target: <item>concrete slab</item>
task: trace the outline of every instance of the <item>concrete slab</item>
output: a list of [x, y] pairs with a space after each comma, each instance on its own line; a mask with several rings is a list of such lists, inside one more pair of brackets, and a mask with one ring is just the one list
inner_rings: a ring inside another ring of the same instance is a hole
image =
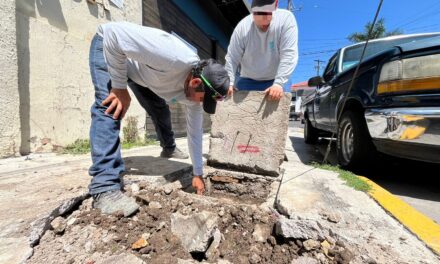
[[[300, 220], [316, 220], [327, 233], [338, 240], [354, 245], [356, 259], [352, 263], [363, 263], [364, 259], [372, 258], [378, 263], [439, 263], [438, 257], [396, 220], [391, 217], [372, 199], [365, 193], [355, 190], [348, 186], [334, 172], [318, 169], [304, 164], [296, 159], [292, 159], [292, 161], [281, 165], [285, 172], [276, 202], [276, 207], [289, 218]], [[295, 155], [293, 150], [287, 151], [288, 155]], [[290, 148], [293, 146], [285, 144]]]
[[234, 96], [217, 105], [216, 114], [212, 116], [212, 126], [210, 142], [210, 149], [208, 161], [209, 165], [216, 167], [222, 166], [239, 171], [244, 171], [257, 174], [279, 176], [279, 167], [284, 158], [284, 148], [288, 126], [288, 118], [290, 107], [291, 94], [287, 92], [279, 102], [268, 101], [263, 92], [240, 91], [233, 94]]

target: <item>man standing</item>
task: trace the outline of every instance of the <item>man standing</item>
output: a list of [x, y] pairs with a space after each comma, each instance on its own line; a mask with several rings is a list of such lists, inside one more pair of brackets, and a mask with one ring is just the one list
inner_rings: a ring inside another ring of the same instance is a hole
[[[253, 0], [251, 8], [252, 14], [242, 19], [234, 30], [230, 43], [226, 57], [226, 66], [230, 79], [230, 86], [228, 91], [228, 95], [233, 95], [234, 87], [239, 90], [252, 90], [265, 91], [270, 100], [280, 100], [284, 93], [283, 86], [286, 84], [296, 65], [298, 60], [298, 44], [297, 46], [298, 33], [296, 21], [292, 13], [286, 10], [277, 9], [278, 0]], [[240, 66], [239, 79], [235, 81], [237, 70]]]
[[[125, 170], [123, 161], [121, 156], [119, 135], [121, 122], [130, 104], [131, 99], [127, 89], [127, 83], [140, 103], [144, 107], [152, 97], [151, 92], [168, 101], [175, 99], [187, 106], [187, 121], [188, 145], [193, 167], [193, 186], [199, 194], [203, 194], [204, 190], [202, 152], [203, 110], [210, 114], [214, 114], [217, 101], [222, 100], [227, 92], [229, 81], [228, 74], [221, 65], [212, 60], [201, 61], [197, 55], [178, 38], [161, 30], [137, 25], [125, 22], [100, 25], [91, 45], [90, 54], [90, 67], [92, 80], [95, 88], [95, 102], [91, 107], [92, 121], [90, 132], [92, 163], [88, 173], [93, 177], [88, 189], [93, 198], [93, 207], [100, 209], [102, 213], [110, 214], [117, 211], [123, 211], [125, 216], [131, 215], [139, 208], [134, 200], [121, 192], [121, 185], [120, 174]], [[165, 110], [157, 112], [156, 118], [162, 122], [161, 115], [166, 115]]]
[[[148, 96], [145, 98], [146, 102], [142, 105], [147, 112], [151, 119], [155, 128], [156, 134], [162, 148], [162, 152], [160, 154], [161, 157], [166, 158], [187, 159], [188, 155], [177, 147], [175, 141], [174, 133], [172, 129], [171, 118], [171, 113], [168, 105], [165, 100], [158, 96], [147, 87], [141, 87], [144, 89], [144, 93], [148, 93]], [[128, 85], [133, 91], [138, 89], [132, 86], [137, 86], [139, 85], [129, 79]]]

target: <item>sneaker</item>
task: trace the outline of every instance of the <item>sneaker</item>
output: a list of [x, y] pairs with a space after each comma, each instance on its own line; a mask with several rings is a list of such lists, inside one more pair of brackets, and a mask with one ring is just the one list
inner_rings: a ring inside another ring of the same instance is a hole
[[139, 208], [139, 206], [134, 199], [124, 194], [119, 190], [112, 190], [110, 191], [104, 192], [93, 196], [93, 208], [100, 209], [102, 214], [112, 214], [118, 211], [122, 211], [125, 217], [129, 216], [136, 212]]
[[161, 151], [160, 157], [167, 158], [183, 159], [187, 159], [189, 156], [188, 154], [182, 151], [179, 148], [175, 147], [174, 150], [163, 148], [162, 153]]

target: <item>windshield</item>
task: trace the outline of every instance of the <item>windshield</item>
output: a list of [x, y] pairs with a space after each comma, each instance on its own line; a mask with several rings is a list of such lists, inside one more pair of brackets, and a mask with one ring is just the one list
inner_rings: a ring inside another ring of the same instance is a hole
[[[416, 36], [404, 38], [388, 40], [378, 41], [369, 42], [364, 57], [365, 59], [371, 56], [391, 48], [398, 45], [405, 43], [413, 42], [432, 37], [436, 35], [433, 35], [423, 36]], [[359, 62], [364, 47], [364, 43], [345, 49], [344, 54], [342, 60], [342, 70], [345, 70], [355, 65]]]

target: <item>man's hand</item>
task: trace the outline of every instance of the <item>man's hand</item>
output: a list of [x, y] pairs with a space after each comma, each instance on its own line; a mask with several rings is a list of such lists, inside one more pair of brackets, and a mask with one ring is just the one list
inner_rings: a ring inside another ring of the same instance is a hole
[[232, 84], [231, 87], [230, 85], [227, 93], [228, 98], [229, 97], [232, 97], [235, 90], [236, 92], [238, 89], [234, 87], [233, 86]]
[[116, 119], [123, 119], [130, 105], [131, 99], [127, 89], [117, 89], [113, 88], [110, 92], [109, 96], [102, 102], [103, 107], [104, 106], [109, 105], [107, 110], [104, 112], [109, 115], [113, 112], [113, 118]]
[[203, 179], [202, 176], [194, 176], [192, 180], [192, 185], [196, 190], [198, 195], [203, 195], [205, 191], [205, 184]]
[[284, 94], [283, 87], [277, 84], [273, 84], [272, 86], [268, 88], [264, 91], [266, 95], [270, 101], [277, 101], [281, 99]]

